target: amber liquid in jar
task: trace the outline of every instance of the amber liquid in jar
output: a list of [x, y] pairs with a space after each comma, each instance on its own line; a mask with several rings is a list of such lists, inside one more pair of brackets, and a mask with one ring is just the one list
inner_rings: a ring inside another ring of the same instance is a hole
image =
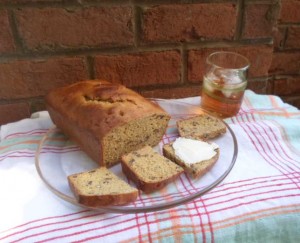
[[206, 77], [204, 77], [202, 93], [201, 104], [202, 108], [209, 111], [222, 118], [232, 117], [238, 113], [240, 109], [244, 94], [244, 91], [247, 84], [246, 81], [235, 84], [226, 84], [222, 79], [216, 80], [211, 80]]

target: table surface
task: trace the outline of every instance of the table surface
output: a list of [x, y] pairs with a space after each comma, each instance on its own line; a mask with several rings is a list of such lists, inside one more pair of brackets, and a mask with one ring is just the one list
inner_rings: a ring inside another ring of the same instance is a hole
[[[278, 97], [266, 95], [259, 95], [247, 89], [241, 109], [237, 116], [225, 120], [236, 135], [239, 148], [238, 156], [235, 165], [230, 173], [223, 182], [204, 195], [188, 203], [162, 211], [133, 214], [116, 214], [99, 212], [82, 208], [72, 207], [64, 202], [49, 191], [37, 174], [34, 162], [35, 153], [40, 140], [48, 130], [53, 125], [46, 111], [33, 114], [32, 118], [1, 126], [0, 131], [0, 242], [69, 242], [73, 241], [96, 242], [219, 242], [299, 242], [300, 238], [300, 111], [296, 108], [285, 103]], [[201, 97], [191, 97], [174, 101], [193, 105], [199, 105]]]

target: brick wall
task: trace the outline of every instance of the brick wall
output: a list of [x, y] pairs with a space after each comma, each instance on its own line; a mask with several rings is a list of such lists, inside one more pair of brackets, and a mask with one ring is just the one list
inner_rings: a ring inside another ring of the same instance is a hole
[[278, 18], [277, 30], [274, 36], [274, 48], [273, 61], [269, 73], [273, 80], [270, 82], [271, 92], [282, 97], [287, 102], [300, 108], [300, 0], [282, 0], [280, 14]]
[[251, 63], [248, 88], [258, 93], [266, 93], [279, 95], [287, 101], [300, 107], [300, 0], [222, 0], [180, 0], [134, 0], [130, 1], [120, 0], [114, 1], [84, 0], [0, 0], [0, 124], [28, 117], [31, 112], [44, 109], [43, 96], [53, 88], [86, 79], [104, 78], [113, 82], [120, 82], [148, 97], [175, 98], [200, 95], [205, 57], [210, 53], [217, 50], [229, 50], [238, 52], [248, 57]]

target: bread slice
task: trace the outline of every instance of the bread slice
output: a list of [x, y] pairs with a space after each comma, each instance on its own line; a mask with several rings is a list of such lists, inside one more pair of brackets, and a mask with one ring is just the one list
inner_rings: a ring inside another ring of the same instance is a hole
[[217, 152], [215, 156], [208, 160], [201, 161], [191, 164], [186, 163], [177, 156], [175, 155], [175, 151], [172, 145], [174, 143], [168, 143], [170, 144], [165, 144], [163, 147], [163, 152], [164, 156], [168, 158], [179, 165], [184, 168], [184, 170], [194, 178], [198, 178], [202, 176], [208, 171], [209, 171], [216, 162], [218, 160], [220, 152], [219, 148], [214, 150]]
[[131, 180], [136, 183], [137, 187], [146, 193], [152, 192], [159, 189], [164, 187], [170, 182], [175, 180], [184, 170], [182, 168], [153, 150], [153, 148], [149, 146], [145, 146], [140, 149], [127, 154], [122, 156], [122, 160], [121, 163], [123, 172], [129, 180]]
[[178, 131], [181, 137], [197, 139], [205, 140], [217, 137], [221, 135], [222, 134], [226, 133], [226, 125], [219, 119], [215, 117], [211, 116], [207, 114], [201, 114], [196, 116], [182, 120], [177, 120], [177, 125]]
[[113, 205], [121, 205], [129, 203], [135, 201], [138, 195], [138, 190], [132, 187], [128, 184], [119, 178], [114, 174], [104, 167], [103, 167], [85, 172], [75, 174], [68, 176], [68, 181], [71, 188], [76, 198], [79, 203], [87, 206], [94, 207]]

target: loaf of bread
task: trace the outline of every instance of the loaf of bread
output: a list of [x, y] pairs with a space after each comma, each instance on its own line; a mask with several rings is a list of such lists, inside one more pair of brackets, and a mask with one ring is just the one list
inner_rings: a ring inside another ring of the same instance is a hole
[[79, 145], [91, 158], [102, 166], [109, 167], [119, 162], [122, 155], [147, 145], [153, 146], [157, 145], [162, 138], [167, 127], [170, 116], [162, 109], [157, 105], [147, 100], [137, 93], [121, 85], [99, 80], [91, 80], [76, 83], [71, 85], [54, 90], [46, 96], [46, 102], [47, 108], [52, 119], [55, 124], [59, 128], [72, 139], [76, 141]]
[[123, 172], [129, 180], [133, 181], [137, 186], [140, 189], [146, 193], [152, 192], [162, 188], [172, 181], [173, 181], [184, 171], [182, 168], [163, 156], [153, 150], [153, 148], [149, 146], [145, 146], [145, 147], [122, 156], [122, 160], [121, 163]]
[[196, 162], [196, 163], [191, 164], [187, 163], [181, 159], [177, 156], [176, 157], [175, 151], [173, 147], [173, 143], [168, 143], [170, 144], [165, 144], [163, 147], [163, 152], [164, 156], [168, 158], [182, 167], [189, 174], [194, 178], [198, 178], [202, 176], [208, 171], [212, 168], [212, 167], [217, 161], [219, 157], [220, 152], [219, 148], [215, 149], [216, 153], [211, 159]]
[[113, 205], [123, 205], [135, 201], [138, 195], [138, 190], [117, 177], [105, 167], [101, 167], [97, 169], [68, 176], [68, 180], [70, 187], [79, 203], [87, 206], [94, 207]]
[[226, 125], [219, 119], [215, 117], [211, 116], [207, 114], [201, 114], [196, 116], [177, 121], [177, 125], [178, 131], [181, 137], [205, 140], [214, 138], [226, 133]]

